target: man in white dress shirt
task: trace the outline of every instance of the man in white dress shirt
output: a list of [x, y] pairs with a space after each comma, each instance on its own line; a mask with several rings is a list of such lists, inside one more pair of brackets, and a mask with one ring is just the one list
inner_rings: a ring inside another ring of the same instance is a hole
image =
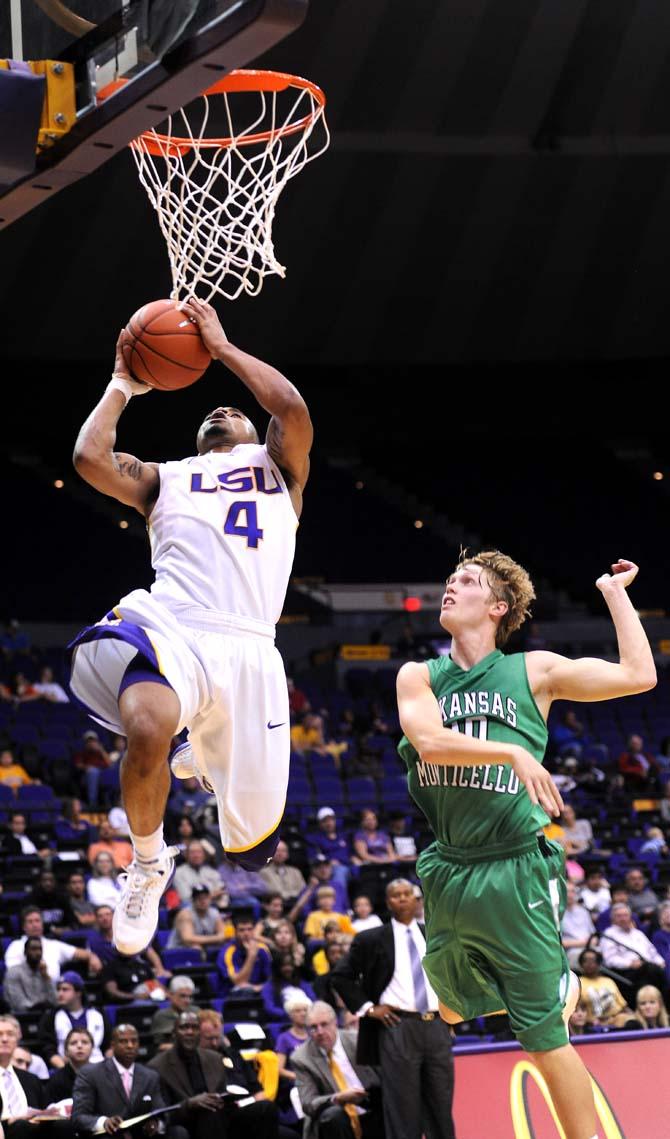
[[21, 1029], [18, 1020], [14, 1016], [0, 1015], [0, 1070], [1, 1126], [6, 1139], [36, 1139], [40, 1136], [44, 1136], [48, 1125], [36, 1125], [26, 1122], [31, 1109], [38, 1109], [42, 1107], [41, 1081], [34, 1075], [13, 1067], [12, 1057], [21, 1037]]
[[91, 973], [95, 974], [101, 972], [102, 964], [99, 958], [88, 949], [78, 948], [65, 942], [44, 936], [44, 924], [40, 908], [29, 904], [21, 912], [21, 920], [23, 936], [11, 942], [5, 953], [5, 965], [8, 970], [14, 966], [22, 964], [25, 959], [24, 945], [28, 936], [41, 938], [42, 944], [42, 954], [47, 966], [48, 975], [54, 981], [58, 979], [64, 966], [74, 961], [86, 962]]
[[412, 884], [404, 879], [396, 879], [387, 885], [386, 900], [392, 921], [382, 927], [358, 933], [348, 954], [333, 969], [332, 984], [350, 1010], [360, 1017], [357, 1057], [359, 1064], [380, 1064], [386, 1139], [419, 1139], [424, 1132], [431, 1139], [455, 1139], [451, 1109], [453, 1094], [453, 1064], [450, 1030], [438, 1015], [438, 1000], [421, 965], [425, 950], [425, 932], [416, 919], [417, 901]]
[[600, 936], [600, 948], [605, 966], [621, 974], [630, 982], [633, 991], [628, 995], [628, 1003], [634, 1008], [634, 999], [639, 989], [646, 985], [654, 985], [661, 991], [665, 999], [667, 995], [667, 985], [664, 959], [642, 931], [634, 925], [631, 908], [626, 903], [618, 902], [611, 907], [611, 924]]

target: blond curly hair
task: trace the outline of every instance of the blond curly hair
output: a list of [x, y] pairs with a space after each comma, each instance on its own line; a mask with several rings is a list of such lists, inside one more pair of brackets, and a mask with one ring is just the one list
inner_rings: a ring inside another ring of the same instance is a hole
[[530, 605], [536, 596], [532, 582], [526, 570], [508, 556], [496, 550], [482, 552], [468, 557], [467, 550], [462, 550], [456, 570], [473, 565], [481, 567], [485, 572], [487, 582], [495, 599], [506, 603], [508, 607], [507, 611], [499, 621], [496, 631], [496, 647], [500, 648], [531, 614]]

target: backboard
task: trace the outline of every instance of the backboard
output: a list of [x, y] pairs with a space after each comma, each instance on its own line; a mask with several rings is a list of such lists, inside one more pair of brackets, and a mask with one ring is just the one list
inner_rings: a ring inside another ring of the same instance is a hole
[[[166, 115], [185, 105], [225, 72], [251, 62], [297, 28], [306, 16], [309, 0], [4, 0], [0, 7], [0, 59], [13, 62], [0, 68], [0, 230], [53, 194], [98, 167], [143, 131], [165, 119]], [[61, 81], [64, 89], [51, 100], [46, 120], [45, 92]], [[51, 61], [37, 76], [20, 61]]]

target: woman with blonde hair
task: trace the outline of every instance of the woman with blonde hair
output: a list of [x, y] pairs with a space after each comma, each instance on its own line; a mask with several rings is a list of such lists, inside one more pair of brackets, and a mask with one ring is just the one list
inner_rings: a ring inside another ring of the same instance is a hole
[[116, 907], [121, 893], [121, 887], [117, 880], [118, 870], [110, 853], [106, 851], [100, 851], [96, 856], [92, 864], [92, 876], [87, 885], [87, 893], [89, 901], [95, 906], [106, 905], [113, 909]]
[[644, 1029], [665, 1028], [670, 1027], [670, 1021], [659, 989], [652, 985], [647, 985], [640, 988], [637, 994], [636, 1001], [635, 1018]]

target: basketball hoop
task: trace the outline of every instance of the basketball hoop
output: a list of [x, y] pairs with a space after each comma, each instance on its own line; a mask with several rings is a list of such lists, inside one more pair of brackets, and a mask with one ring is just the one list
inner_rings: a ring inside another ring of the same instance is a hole
[[[182, 299], [191, 294], [208, 301], [216, 292], [231, 300], [242, 294], [257, 296], [267, 275], [285, 276], [285, 268], [276, 259], [271, 231], [277, 202], [287, 183], [330, 145], [325, 115], [325, 96], [318, 86], [305, 79], [272, 71], [235, 70], [208, 88], [197, 102], [167, 119], [167, 132], [145, 131], [130, 144], [141, 181], [156, 212], [167, 244], [173, 283], [171, 298]], [[210, 137], [206, 134], [210, 119], [223, 113], [225, 137]], [[180, 136], [173, 129], [174, 119], [184, 131]], [[220, 104], [210, 105], [213, 96], [220, 97]]]

